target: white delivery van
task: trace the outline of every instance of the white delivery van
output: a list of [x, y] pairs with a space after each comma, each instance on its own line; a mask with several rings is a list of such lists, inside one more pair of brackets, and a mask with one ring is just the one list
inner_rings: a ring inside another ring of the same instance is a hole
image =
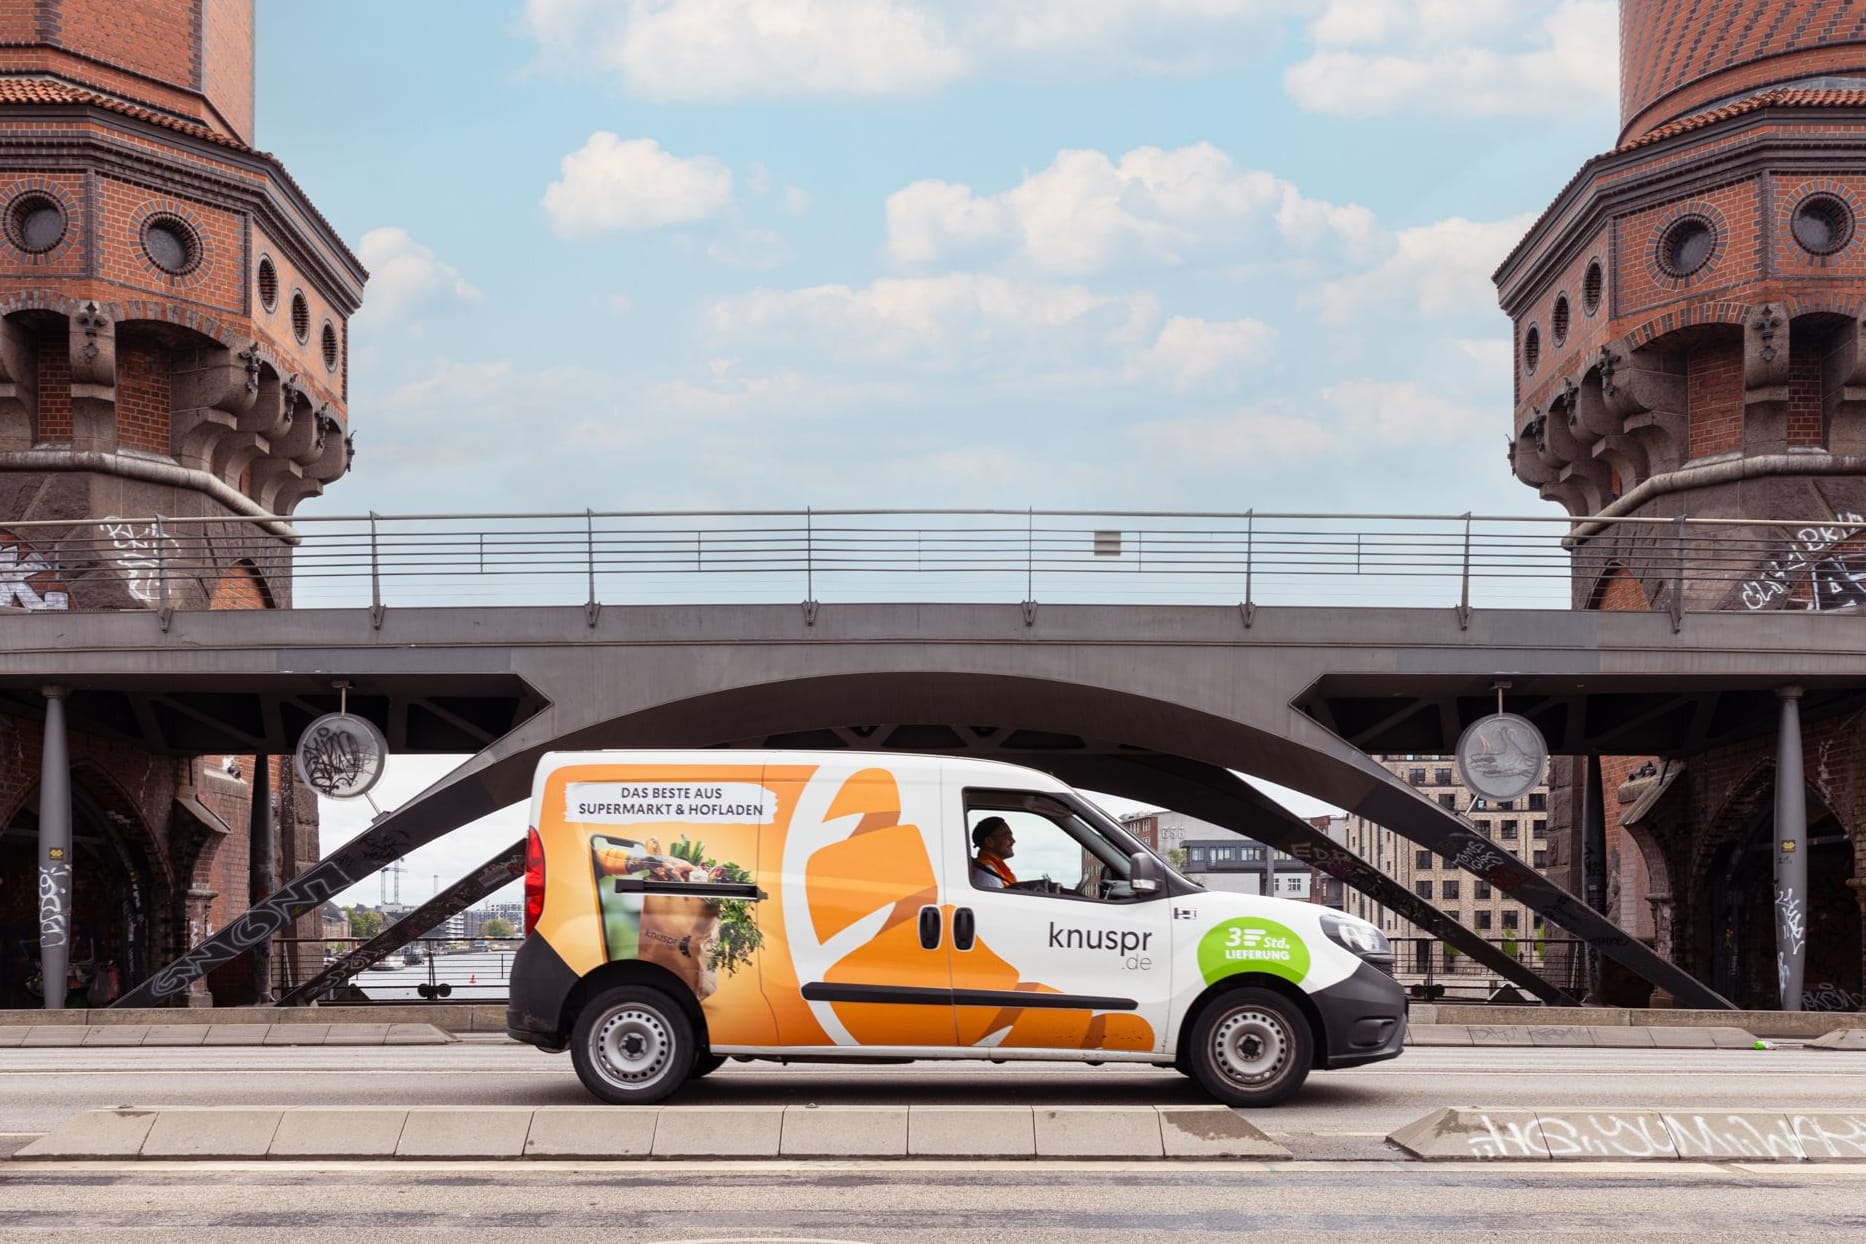
[[525, 941], [513, 960], [508, 1033], [551, 1052], [567, 1049], [593, 1095], [612, 1103], [656, 1102], [730, 1058], [843, 1061], [929, 1059], [1126, 1061], [1176, 1066], [1228, 1105], [1269, 1105], [1290, 1097], [1313, 1068], [1349, 1068], [1400, 1054], [1407, 1010], [1384, 937], [1373, 925], [1314, 904], [1206, 890], [1182, 876], [1063, 782], [1028, 768], [970, 758], [843, 752], [560, 752], [543, 758], [534, 781], [525, 883]]

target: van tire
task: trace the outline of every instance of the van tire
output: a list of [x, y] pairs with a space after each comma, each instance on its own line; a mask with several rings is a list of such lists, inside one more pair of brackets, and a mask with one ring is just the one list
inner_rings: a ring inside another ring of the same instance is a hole
[[577, 1075], [595, 1097], [610, 1104], [644, 1104], [662, 1101], [687, 1081], [697, 1051], [692, 1023], [679, 1005], [660, 990], [638, 986], [620, 986], [600, 992], [581, 1009], [573, 1026], [570, 1049]]
[[1187, 1053], [1190, 1074], [1217, 1101], [1233, 1107], [1273, 1106], [1287, 1100], [1301, 1088], [1313, 1063], [1314, 1037], [1308, 1021], [1299, 1006], [1270, 989], [1244, 986], [1218, 995], [1205, 1006], [1194, 1025]]

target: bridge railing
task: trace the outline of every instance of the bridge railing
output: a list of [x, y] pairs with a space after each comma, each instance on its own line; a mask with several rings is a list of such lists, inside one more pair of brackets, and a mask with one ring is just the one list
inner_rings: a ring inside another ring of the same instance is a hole
[[1557, 517], [1022, 510], [805, 510], [790, 511], [595, 512], [123, 519], [16, 523], [0, 533], [0, 606], [35, 608], [200, 608], [209, 602], [263, 604], [289, 578], [291, 603], [300, 607], [961, 600], [966, 602], [1332, 604], [1567, 609], [1588, 591], [1616, 591], [1613, 607], [1851, 609], [1866, 601], [1866, 520], [1857, 515], [1809, 521]]

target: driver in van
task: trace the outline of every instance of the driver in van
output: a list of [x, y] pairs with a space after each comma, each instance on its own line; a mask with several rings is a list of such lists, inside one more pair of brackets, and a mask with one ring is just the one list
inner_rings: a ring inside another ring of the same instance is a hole
[[1002, 889], [1017, 885], [1017, 879], [1005, 862], [1014, 854], [1014, 835], [1008, 823], [1001, 816], [989, 816], [980, 820], [972, 829], [972, 841], [977, 853], [972, 863], [972, 880], [975, 887], [987, 889]]

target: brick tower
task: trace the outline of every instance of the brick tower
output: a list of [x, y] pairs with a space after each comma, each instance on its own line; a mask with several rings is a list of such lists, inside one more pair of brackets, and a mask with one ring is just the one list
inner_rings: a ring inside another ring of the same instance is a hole
[[[345, 398], [347, 319], [359, 307], [365, 272], [276, 159], [254, 148], [254, 0], [0, 0], [0, 585], [0, 607], [44, 610], [284, 607], [290, 603], [289, 527], [256, 516], [285, 515], [347, 471], [351, 454]], [[70, 697], [73, 830], [70, 958], [96, 964], [96, 996], [129, 984], [248, 905], [249, 843], [277, 845], [276, 871], [288, 875], [316, 856], [315, 808], [274, 760], [257, 772], [253, 756], [183, 757], [185, 729], [149, 751], [150, 720], [134, 725], [128, 708], [80, 688]], [[21, 993], [38, 957], [39, 917], [32, 897], [44, 700], [22, 696], [0, 718], [0, 1006], [32, 1005]], [[248, 838], [255, 789], [271, 791], [271, 830]], [[251, 996], [250, 981], [213, 982], [217, 993]]]
[[[1574, 605], [1586, 609], [1850, 611], [1866, 624], [1866, 146], [1866, 0], [1621, 0], [1621, 131], [1614, 149], [1583, 166], [1497, 273], [1501, 304], [1514, 323], [1516, 406], [1509, 460], [1517, 477], [1579, 519], [1614, 516], [1818, 520], [1806, 526], [1732, 526], [1717, 547], [1688, 547], [1681, 564], [1668, 531], [1576, 525]], [[1730, 998], [1770, 1006], [1777, 978], [1771, 908], [1771, 798], [1776, 782], [1774, 739], [1680, 758], [1603, 758], [1607, 911]], [[1810, 713], [1806, 728], [1809, 900], [1804, 998], [1810, 1009], [1863, 1009], [1860, 877], [1866, 876], [1866, 750], [1860, 717]], [[1578, 889], [1579, 798], [1556, 799], [1557, 862]], [[1759, 736], [1773, 726], [1772, 694], [1759, 695]], [[1572, 795], [1585, 785], [1579, 761], [1564, 784]]]

